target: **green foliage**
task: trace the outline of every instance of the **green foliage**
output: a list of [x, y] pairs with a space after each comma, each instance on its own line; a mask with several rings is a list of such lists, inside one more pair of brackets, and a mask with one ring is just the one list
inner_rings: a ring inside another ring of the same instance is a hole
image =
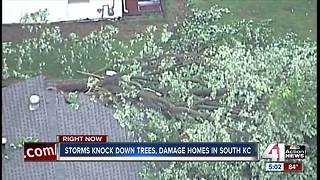
[[308, 172], [315, 171], [317, 167], [315, 162], [317, 151], [317, 144], [316, 139], [317, 135], [316, 128], [316, 90], [317, 86], [316, 81], [316, 70], [312, 70], [313, 75], [308, 76], [309, 78], [298, 76], [300, 75], [294, 76], [281, 84], [275, 91], [269, 103], [270, 110], [273, 115], [275, 124], [278, 128], [274, 130], [277, 135], [279, 139], [284, 139], [287, 141], [298, 143], [302, 143], [307, 145], [307, 159], [303, 162], [304, 166], [308, 168], [307, 173], [305, 173], [296, 178], [303, 179], [311, 179], [316, 178], [311, 175]]
[[[21, 149], [23, 148], [25, 143], [36, 142], [40, 141], [39, 140], [39, 138], [33, 137], [29, 136], [31, 137], [24, 137], [20, 139], [20, 140], [15, 143], [12, 143], [8, 146], [10, 146], [11, 150], [16, 150]], [[6, 159], [4, 160], [9, 160], [11, 159], [9, 154], [3, 154], [2, 158]]]
[[[316, 134], [317, 136], [316, 127], [316, 73], [309, 79], [302, 79], [298, 77], [294, 77], [286, 82], [283, 82], [276, 90], [270, 100], [269, 105], [271, 111], [279, 127], [278, 131], [278, 135], [282, 137], [283, 139], [287, 139], [291, 142], [302, 142], [307, 144], [309, 152], [312, 155], [316, 154]], [[313, 164], [312, 167], [316, 168]], [[310, 156], [314, 158], [316, 157]]]
[[48, 23], [48, 19], [47, 19], [49, 15], [48, 9], [44, 8], [46, 9], [40, 9], [37, 11], [33, 13], [27, 13], [20, 19], [20, 23], [24, 25], [22, 27], [23, 29], [27, 28], [31, 33], [34, 29], [37, 33], [38, 30], [42, 28], [42, 26], [40, 25]]
[[72, 33], [67, 38], [63, 38], [59, 27], [48, 28], [43, 26], [40, 30], [40, 37], [36, 38], [23, 40], [23, 42], [14, 44], [15, 43], [7, 42], [3, 43], [3, 69], [2, 76], [5, 78], [18, 78], [25, 79], [41, 73], [57, 79], [58, 77], [68, 79], [77, 77], [75, 72], [76, 70], [85, 71], [92, 71], [102, 67], [110, 67], [113, 62], [108, 60], [112, 58], [121, 60], [124, 53], [116, 51], [120, 48], [125, 48], [121, 43], [116, 42], [113, 36], [118, 30], [110, 26], [106, 26], [101, 28], [100, 31], [94, 32], [83, 38], [78, 37], [76, 34]]
[[10, 147], [15, 150], [16, 149], [21, 148], [19, 149], [23, 148], [24, 143], [34, 142], [38, 142], [39, 140], [38, 138], [34, 137], [25, 137], [23, 138], [17, 142], [15, 143], [10, 144]]
[[71, 108], [72, 107], [77, 110], [78, 110], [81, 104], [78, 98], [78, 96], [77, 92], [70, 92], [69, 94], [68, 92], [67, 101], [71, 104]]
[[37, 23], [47, 23], [48, 21], [47, 19], [49, 15], [48, 10], [48, 9], [44, 8], [46, 9], [41, 9], [33, 13], [26, 13], [20, 20], [20, 21], [22, 24]]
[[2, 157], [6, 160], [10, 160], [10, 157], [6, 154]]
[[98, 87], [99, 79], [93, 77], [89, 77], [87, 81], [87, 87], [90, 89], [92, 89], [96, 87], [97, 85]]
[[[118, 119], [134, 132], [134, 135], [146, 141], [190, 141], [194, 142], [239, 141], [254, 141], [260, 143], [260, 152], [263, 152], [269, 143], [280, 142], [305, 143], [316, 149], [314, 142], [316, 135], [315, 108], [316, 44], [309, 41], [301, 42], [297, 40], [295, 34], [288, 34], [285, 38], [279, 39], [270, 36], [269, 20], [259, 23], [251, 21], [243, 21], [228, 25], [218, 24], [218, 20], [227, 9], [212, 9], [206, 12], [195, 10], [186, 20], [179, 24], [175, 34], [169, 39], [170, 49], [163, 49], [164, 54], [182, 54], [181, 56], [165, 57], [159, 56], [159, 68], [161, 72], [152, 76], [153, 79], [157, 79], [158, 84], [153, 86], [147, 84], [151, 89], [166, 90], [167, 97], [174, 102], [185, 104], [189, 107], [196, 108], [200, 99], [190, 91], [195, 88], [206, 88], [211, 90], [211, 100], [218, 104], [214, 110], [203, 111], [203, 113], [210, 113], [210, 117], [201, 121], [197, 121], [189, 116], [184, 116], [179, 119], [164, 118], [158, 114], [156, 110], [137, 109], [132, 105], [125, 105], [123, 109], [118, 108], [116, 114]], [[152, 179], [160, 177], [162, 179], [192, 179], [196, 178], [213, 179], [229, 179], [233, 177], [237, 179], [251, 179], [256, 177], [271, 178], [282, 178], [311, 179], [315, 178], [315, 169], [316, 163], [311, 160], [315, 157], [315, 150], [311, 150], [305, 162], [304, 174], [273, 174], [264, 172], [264, 160], [257, 163], [185, 163], [181, 162], [171, 163], [165, 168], [157, 163], [149, 163], [142, 175], [146, 179]], [[291, 98], [288, 102], [281, 99], [273, 99], [277, 94], [290, 79], [291, 88], [301, 89], [285, 96]], [[218, 94], [221, 88], [226, 88], [227, 92], [221, 99]], [[301, 114], [292, 114], [291, 109]], [[289, 105], [294, 102], [299, 103], [294, 106]], [[144, 115], [153, 112], [151, 117]], [[308, 107], [305, 111], [301, 110], [302, 107]], [[183, 66], [176, 67], [182, 61]], [[144, 71], [137, 74], [148, 73]], [[297, 78], [299, 83], [295, 85]], [[272, 104], [269, 108], [268, 103]]]

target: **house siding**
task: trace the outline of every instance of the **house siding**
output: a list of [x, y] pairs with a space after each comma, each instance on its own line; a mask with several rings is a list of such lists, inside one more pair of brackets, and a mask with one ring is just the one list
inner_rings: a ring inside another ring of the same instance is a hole
[[138, 12], [138, 0], [126, 0], [126, 5], [128, 12], [128, 14], [134, 14]]
[[[3, 7], [2, 18], [2, 23], [5, 24], [20, 23], [21, 17], [28, 13], [32, 13], [38, 11], [38, 10], [47, 8], [49, 13], [48, 20], [50, 22], [69, 21], [73, 20], [88, 19], [86, 18], [93, 19], [97, 19], [102, 17], [102, 14], [97, 11], [103, 7], [103, 5], [107, 5], [112, 6], [113, 4], [113, 0], [90, 0], [88, 4], [88, 2], [68, 3], [68, 0], [52, 0], [48, 1], [40, 0], [3, 0], [2, 3]], [[113, 18], [122, 17], [123, 8], [122, 5], [122, 0], [114, 0], [114, 12], [115, 12], [113, 16], [106, 16], [103, 18]]]

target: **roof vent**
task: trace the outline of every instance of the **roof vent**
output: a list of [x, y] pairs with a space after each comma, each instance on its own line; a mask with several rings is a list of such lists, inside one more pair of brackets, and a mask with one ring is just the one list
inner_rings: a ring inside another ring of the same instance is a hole
[[33, 111], [39, 108], [39, 103], [40, 99], [38, 95], [31, 95], [30, 98], [30, 103], [29, 107], [30, 111]]
[[3, 137], [2, 138], [2, 145], [5, 145], [7, 141], [7, 139]]

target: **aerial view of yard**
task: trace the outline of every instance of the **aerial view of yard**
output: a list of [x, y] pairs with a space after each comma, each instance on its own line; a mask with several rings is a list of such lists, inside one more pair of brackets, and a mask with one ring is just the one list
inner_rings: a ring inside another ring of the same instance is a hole
[[[74, 113], [73, 118], [62, 120], [75, 122], [74, 119], [80, 118], [76, 130], [83, 129], [87, 133], [102, 134], [104, 130], [100, 132], [90, 125], [81, 125], [89, 121], [95, 122], [97, 129], [104, 127], [104, 117], [111, 117], [114, 129], [126, 129], [117, 131], [120, 138], [124, 134], [133, 139], [119, 139], [119, 141], [163, 142], [257, 142], [262, 153], [270, 143], [290, 143], [307, 144], [307, 155], [303, 161], [303, 173], [269, 173], [265, 171], [265, 161], [250, 162], [173, 162], [163, 163], [147, 162], [135, 165], [138, 170], [119, 169], [115, 171], [129, 171], [137, 175], [131, 178], [125, 177], [118, 173], [120, 179], [295, 179], [316, 179], [317, 157], [316, 107], [317, 15], [317, 0], [157, 0], [153, 1], [123, 0], [114, 0], [113, 7], [121, 6], [118, 11], [98, 9], [99, 12], [108, 12], [111, 18], [88, 18], [83, 11], [83, 17], [72, 20], [56, 21], [61, 13], [53, 14], [49, 9], [26, 13], [19, 23], [2, 23], [2, 81], [3, 97], [7, 100], [5, 110], [7, 117], [16, 111], [25, 111], [9, 109], [14, 107], [23, 108], [10, 96], [21, 97], [36, 94], [46, 99], [47, 104], [39, 107], [45, 108], [43, 117], [51, 116], [57, 119]], [[66, 0], [69, 10], [65, 18], [70, 16], [73, 4], [79, 9], [79, 1], [85, 1], [89, 10], [90, 5], [89, 0]], [[58, 133], [82, 133], [77, 131], [68, 130], [68, 122], [58, 127], [52, 125]], [[53, 90], [57, 101], [50, 106], [48, 89]], [[96, 105], [91, 104], [91, 100], [108, 109], [108, 115]], [[41, 139], [47, 136], [36, 132], [25, 136], [36, 136]], [[16, 120], [30, 116], [22, 114], [14, 116]], [[62, 105], [58, 98], [65, 99], [66, 106]], [[15, 138], [24, 134], [20, 132], [11, 136]], [[13, 131], [5, 130], [8, 138]], [[12, 119], [4, 121], [6, 125], [11, 124]], [[15, 177], [8, 173], [4, 179]], [[55, 113], [50, 114], [50, 109], [55, 109]], [[89, 174], [94, 172], [87, 168]], [[126, 163], [123, 167], [131, 166]], [[10, 22], [12, 18], [5, 21]]]
[[[271, 19], [270, 27], [272, 28], [272, 36], [284, 36], [286, 33], [293, 32], [297, 34], [299, 39], [305, 39], [309, 38], [315, 42], [317, 37], [316, 20], [316, 1], [312, 0], [300, 1], [302, 0], [285, 1], [263, 0], [265, 1], [246, 0], [242, 1], [226, 0], [207, 1], [205, 0], [191, 0], [189, 2], [191, 7], [206, 10], [214, 5], [218, 5], [221, 7], [229, 8], [231, 13], [223, 17], [219, 22], [226, 23], [230, 23], [242, 20], [242, 19], [251, 20], [257, 22]], [[53, 23], [53, 26], [60, 26], [62, 36], [66, 37], [71, 33], [75, 33], [80, 36], [85, 36], [94, 31], [107, 24], [111, 24], [118, 28], [118, 34], [114, 36], [118, 40], [123, 40], [124, 43], [127, 43], [129, 38], [133, 36], [137, 33], [141, 33], [150, 25], [161, 27], [165, 24], [173, 25], [183, 19], [184, 15], [188, 9], [184, 0], [177, 0], [175, 1], [165, 1], [165, 17], [160, 13], [145, 14], [137, 16], [123, 17], [124, 21], [114, 22], [107, 21], [101, 22], [73, 23]], [[18, 25], [5, 25], [3, 28], [2, 37], [3, 41], [20, 42], [24, 39], [35, 36], [35, 33], [29, 33]], [[54, 65], [57, 63], [53, 60], [47, 60], [46, 66], [54, 72], [46, 73], [53, 78], [62, 79], [67, 77], [61, 77], [62, 74], [56, 71]], [[101, 62], [96, 58], [91, 65], [96, 67], [89, 67], [91, 71], [95, 71], [101, 68]], [[26, 71], [34, 71], [33, 69], [23, 68]], [[77, 78], [83, 77], [78, 74], [73, 74]], [[35, 73], [39, 67], [35, 67]], [[76, 70], [78, 68], [72, 67]]]

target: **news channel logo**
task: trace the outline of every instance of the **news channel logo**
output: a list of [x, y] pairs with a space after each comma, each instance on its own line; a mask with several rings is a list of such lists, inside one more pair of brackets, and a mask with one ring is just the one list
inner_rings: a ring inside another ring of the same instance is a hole
[[283, 162], [287, 160], [298, 160], [305, 159], [306, 149], [305, 145], [293, 144], [287, 144], [282, 143], [278, 144], [270, 144], [266, 149], [263, 154], [262, 158], [265, 159], [271, 159], [272, 162]]

